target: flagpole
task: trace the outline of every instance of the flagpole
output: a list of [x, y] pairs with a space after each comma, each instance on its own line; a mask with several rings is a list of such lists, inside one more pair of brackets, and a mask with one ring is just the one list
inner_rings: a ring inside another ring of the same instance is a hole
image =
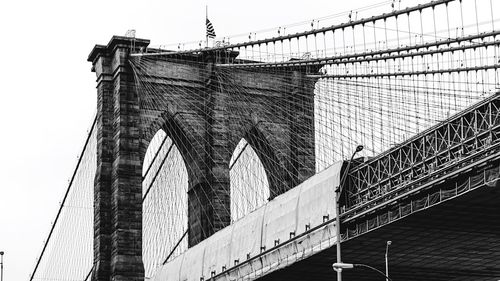
[[[206, 5], [206, 20], [205, 27], [208, 20], [208, 5]], [[208, 49], [208, 33], [206, 32], [205, 31], [206, 35], [206, 46]]]

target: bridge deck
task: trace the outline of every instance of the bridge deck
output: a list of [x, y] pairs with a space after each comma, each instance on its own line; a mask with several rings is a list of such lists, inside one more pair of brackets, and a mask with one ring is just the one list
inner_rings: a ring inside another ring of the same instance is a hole
[[[368, 232], [343, 243], [343, 262], [367, 264], [383, 270], [385, 266], [384, 260], [385, 244], [387, 240], [393, 241], [389, 252], [390, 275], [394, 280], [448, 280], [497, 280], [500, 276], [500, 223], [500, 187], [498, 183], [493, 187], [485, 185], [455, 198], [382, 227]], [[285, 269], [266, 275], [260, 280], [333, 280], [336, 274], [330, 266], [335, 260], [337, 250], [333, 247]], [[382, 280], [375, 272], [362, 269], [344, 271], [344, 280]]]
[[[441, 124], [410, 140], [417, 142], [424, 138], [432, 149], [425, 150], [425, 156], [415, 158], [415, 153], [401, 155], [401, 148], [371, 160], [353, 169], [357, 175], [354, 179], [367, 185], [364, 190], [356, 189], [358, 193], [369, 192], [386, 184], [395, 185], [387, 191], [378, 193], [368, 202], [352, 206], [342, 214], [343, 252], [343, 261], [351, 263], [363, 263], [383, 269], [386, 240], [392, 240], [390, 274], [396, 280], [489, 280], [500, 277], [500, 250], [500, 227], [498, 223], [500, 219], [500, 185], [498, 180], [500, 175], [499, 108], [500, 96], [496, 94], [452, 118], [450, 122]], [[273, 262], [279, 265], [261, 278], [265, 280], [331, 280], [336, 275], [330, 265], [336, 260], [336, 250], [334, 246], [287, 266], [278, 258]], [[408, 169], [415, 169], [416, 164], [410, 161], [418, 158], [421, 165], [438, 162], [435, 167], [415, 174], [422, 183], [400, 180], [405, 161], [412, 163]], [[367, 176], [360, 176], [371, 164], [377, 162], [379, 169], [384, 159], [389, 159], [387, 175], [376, 180]], [[362, 270], [345, 272], [346, 280], [373, 280], [373, 272]], [[436, 143], [437, 135], [444, 128], [447, 132], [439, 135], [449, 136], [441, 143]], [[222, 280], [231, 274], [222, 273], [213, 279]], [[456, 146], [461, 152], [459, 156], [452, 153]], [[455, 121], [460, 129], [450, 130]], [[459, 136], [453, 137], [452, 131]], [[400, 155], [391, 160], [395, 154]]]

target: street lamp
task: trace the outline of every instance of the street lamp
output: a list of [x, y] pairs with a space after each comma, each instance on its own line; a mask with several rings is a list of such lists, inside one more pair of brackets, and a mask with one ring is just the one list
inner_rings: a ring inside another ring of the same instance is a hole
[[[385, 275], [388, 276], [389, 276], [388, 261], [388, 253], [389, 247], [392, 243], [392, 241], [387, 241], [386, 243], [385, 260]], [[385, 280], [388, 281], [388, 279]]]
[[363, 267], [368, 268], [372, 270], [377, 272], [386, 278], [386, 280], [393, 281], [388, 276], [381, 271], [371, 266], [364, 264], [359, 264], [341, 263], [334, 263], [332, 266], [334, 270], [338, 272], [342, 272], [343, 269], [352, 269], [356, 267]]
[[4, 251], [0, 251], [0, 281], [3, 281], [3, 259]]
[[[340, 183], [335, 192], [336, 192], [336, 236], [337, 264], [341, 264], [341, 247], [340, 226], [340, 197], [344, 183], [347, 177], [348, 172], [354, 157], [358, 152], [362, 151], [364, 147], [362, 145], [358, 145], [355, 151], [352, 155], [350, 160], [341, 178]], [[342, 270], [337, 270], [337, 281], [342, 281]]]

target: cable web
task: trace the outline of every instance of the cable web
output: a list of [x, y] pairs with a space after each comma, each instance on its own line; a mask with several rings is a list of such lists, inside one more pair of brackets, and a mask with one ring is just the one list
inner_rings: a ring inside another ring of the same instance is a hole
[[31, 275], [30, 280], [86, 280], [93, 264], [93, 227], [94, 223], [93, 200], [94, 180], [96, 169], [96, 137], [95, 120], [76, 166], [76, 168], [60, 207], [59, 211], [53, 224], [49, 235], [45, 243], [40, 256]]
[[[422, 5], [405, 8], [391, 6], [391, 11], [364, 19], [352, 12], [340, 23], [325, 27], [313, 21], [310, 29], [293, 35], [279, 28], [277, 36], [258, 40], [256, 35], [249, 36], [249, 41], [202, 49], [170, 51], [150, 49], [129, 56], [139, 96], [142, 124], [152, 124], [161, 117], [169, 122], [164, 127], [152, 125], [144, 130], [154, 130], [143, 165], [143, 258], [147, 277], [151, 277], [160, 265], [188, 249], [187, 230], [194, 225], [207, 224], [200, 230], [211, 229], [217, 230], [243, 217], [263, 204], [337, 161], [349, 159], [358, 145], [365, 146], [358, 156], [376, 157], [484, 99], [498, 92], [500, 58], [499, 23], [493, 12], [500, 9], [499, 2], [488, 0], [437, 0]], [[84, 280], [92, 269], [93, 184], [96, 167], [95, 131], [93, 128], [48, 240], [34, 270], [31, 280]], [[189, 221], [190, 202], [199, 203], [198, 220]], [[205, 184], [194, 192], [197, 183]], [[203, 223], [201, 217], [211, 217]]]
[[144, 264], [147, 277], [160, 265], [162, 265], [169, 253], [173, 250], [173, 257], [187, 249], [187, 240], [183, 240], [179, 246], [174, 251], [174, 247], [187, 228], [187, 213], [188, 209], [187, 202], [187, 172], [182, 158], [178, 150], [164, 131], [160, 130], [154, 137], [147, 151], [143, 167], [143, 248]]
[[[173, 258], [185, 251], [188, 247], [187, 241], [184, 237], [188, 224], [188, 199], [187, 195], [188, 179], [186, 167], [179, 151], [164, 131], [160, 130], [154, 136], [146, 153], [143, 167], [143, 253], [146, 276], [151, 276], [159, 266], [163, 264], [167, 257]], [[236, 148], [233, 154], [230, 167], [231, 187], [231, 216], [233, 221], [237, 220], [263, 204], [269, 197], [269, 190], [265, 172], [256, 153], [243, 138]]]
[[[188, 171], [183, 159], [193, 159], [196, 156], [181, 143], [181, 148], [184, 152], [184, 158], [173, 143], [172, 139], [192, 139], [195, 145], [199, 145], [202, 154], [213, 148], [205, 147], [205, 135], [192, 135], [198, 132], [189, 127], [182, 130], [169, 130], [169, 137], [162, 129], [155, 135], [149, 145], [143, 166], [144, 179], [143, 184], [144, 195], [143, 212], [144, 247], [143, 251], [146, 276], [151, 276], [158, 266], [162, 265], [168, 257], [173, 258], [187, 249], [187, 241], [184, 237], [188, 224], [188, 174], [194, 171]], [[231, 220], [235, 221], [261, 205], [269, 199], [270, 195], [266, 173], [261, 162], [251, 145], [244, 139], [239, 139], [232, 152], [227, 147], [226, 168], [229, 174], [227, 178], [230, 182], [231, 206], [223, 212], [231, 215]], [[163, 81], [156, 75], [150, 75], [149, 70], [153, 66], [139, 62], [133, 62], [134, 69], [141, 97], [141, 107], [151, 114], [163, 112], [159, 105], [163, 102], [170, 107], [176, 107], [194, 110], [205, 117], [208, 113], [201, 108], [199, 100], [186, 98], [199, 94], [194, 90], [187, 87], [178, 87], [167, 83], [159, 84], [158, 81]], [[190, 160], [190, 170], [203, 170], [202, 164]], [[202, 213], [209, 213], [208, 207], [212, 207], [201, 204]], [[197, 196], [196, 200], [205, 202], [202, 194]], [[177, 74], [181, 73], [183, 69], [177, 69]], [[195, 122], [189, 126], [196, 126]], [[210, 200], [206, 205], [211, 205]]]
[[236, 221], [265, 203], [270, 196], [269, 185], [266, 173], [258, 156], [254, 150], [245, 139], [241, 139], [231, 159], [230, 166], [230, 172], [231, 184], [230, 182], [231, 206], [230, 210], [232, 221]]
[[[213, 158], [232, 155], [228, 162], [230, 178], [229, 190], [231, 205], [226, 211], [234, 221], [244, 216], [275, 196], [298, 184], [301, 180], [290, 180], [295, 175], [303, 173], [304, 165], [282, 164], [283, 172], [266, 168], [283, 162], [278, 153], [295, 150], [302, 162], [313, 159], [314, 172], [319, 172], [337, 161], [349, 159], [357, 145], [363, 145], [364, 149], [358, 156], [375, 157], [456, 114], [496, 92], [499, 84], [499, 43], [494, 26], [497, 22], [493, 15], [481, 19], [472, 13], [462, 14], [463, 10], [475, 11], [479, 14], [490, 14], [485, 7], [494, 7], [491, 1], [438, 1], [421, 9], [412, 9], [374, 20], [355, 20], [324, 30], [313, 30], [304, 35], [241, 43], [227, 46], [189, 51], [167, 52], [150, 49], [143, 53], [133, 54], [130, 61], [140, 90], [141, 108], [155, 113], [167, 109], [173, 112], [182, 112], [176, 117], [182, 120], [195, 113], [207, 117], [211, 126], [232, 129], [253, 126], [269, 129], [276, 141], [271, 143], [267, 135], [253, 135], [249, 142], [246, 138], [226, 139], [232, 144], [219, 147], [209, 147], [201, 143], [204, 136], [196, 134], [198, 125], [188, 122], [191, 130], [174, 132], [199, 140], [204, 152], [219, 149]], [[306, 132], [313, 135], [313, 149], [307, 149], [307, 142], [301, 134], [289, 137], [294, 127], [297, 132]], [[200, 87], [218, 93], [215, 102]], [[185, 230], [184, 225], [175, 232], [179, 238]], [[171, 249], [176, 245], [173, 240], [165, 247]], [[277, 152], [278, 156], [274, 157], [267, 150]], [[213, 185], [212, 191], [221, 187]]]

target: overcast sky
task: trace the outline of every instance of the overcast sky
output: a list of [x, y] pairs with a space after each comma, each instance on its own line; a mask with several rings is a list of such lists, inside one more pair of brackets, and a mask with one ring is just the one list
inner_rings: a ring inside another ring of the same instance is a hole
[[[314, 19], [385, 1], [381, 0], [355, 0], [349, 1], [315, 0], [292, 1], [288, 0], [254, 0], [250, 1], [204, 0], [161, 1], [157, 0], [132, 1], [126, 0], [83, 1], [53, 0], [27, 0], [21, 1], [3, 0], [0, 5], [0, 29], [1, 33], [0, 54], [0, 86], [0, 250], [5, 251], [5, 281], [27, 280], [54, 218], [81, 149], [95, 112], [96, 104], [95, 77], [86, 59], [94, 44], [107, 44], [112, 35], [124, 35], [128, 29], [137, 29], [137, 37], [149, 39], [153, 45], [204, 40], [205, 5], [209, 4], [209, 16], [218, 35], [246, 34], [250, 32]], [[402, 5], [410, 5], [410, 0], [403, 0]], [[385, 10], [390, 12], [390, 3]]]

